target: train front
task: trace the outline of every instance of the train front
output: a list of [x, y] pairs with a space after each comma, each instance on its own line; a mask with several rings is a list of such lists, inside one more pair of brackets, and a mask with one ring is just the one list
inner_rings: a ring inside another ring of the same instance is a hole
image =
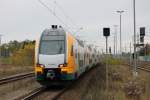
[[49, 85], [60, 81], [64, 79], [65, 79], [61, 70], [62, 67], [66, 67], [66, 56], [67, 52], [66, 32], [61, 28], [57, 28], [57, 26], [53, 25], [51, 29], [48, 29], [44, 30], [40, 38], [40, 40], [37, 46], [36, 53], [37, 51], [36, 55], [35, 68], [36, 80], [40, 83], [44, 85]]

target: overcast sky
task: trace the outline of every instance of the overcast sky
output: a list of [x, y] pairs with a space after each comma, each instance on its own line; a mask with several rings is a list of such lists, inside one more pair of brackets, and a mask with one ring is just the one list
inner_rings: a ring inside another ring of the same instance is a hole
[[[38, 0], [0, 0], [0, 34], [3, 34], [2, 41], [2, 43], [5, 43], [11, 40], [19, 40], [19, 41], [27, 39], [36, 39], [38, 35], [40, 35], [42, 31], [46, 28], [50, 27], [52, 24], [56, 24], [64, 26], [63, 22], [64, 23], [71, 29], [68, 30], [76, 32], [75, 35], [79, 35], [80, 37], [81, 38], [91, 42], [95, 43], [100, 46], [104, 49], [105, 45], [105, 39], [102, 35], [102, 28], [105, 27], [110, 27], [111, 29], [111, 35], [109, 38], [109, 46], [113, 46], [113, 41], [114, 25], [119, 25], [119, 18], [119, 14], [116, 13], [117, 10], [122, 10], [126, 11], [122, 14], [122, 29], [123, 47], [128, 47], [133, 35], [133, 0], [42, 0], [49, 8], [53, 10], [57, 16], [61, 19], [62, 23], [51, 13], [38, 2]], [[139, 32], [139, 27], [144, 26], [146, 27], [146, 32], [148, 32], [147, 35], [150, 34], [150, 8], [149, 3], [150, 5], [150, 0], [136, 0], [136, 14], [137, 28], [137, 32]], [[80, 31], [76, 28], [81, 28], [79, 27], [83, 27], [83, 31]], [[147, 42], [150, 37], [146, 37]], [[119, 26], [118, 27], [118, 36], [119, 34]]]

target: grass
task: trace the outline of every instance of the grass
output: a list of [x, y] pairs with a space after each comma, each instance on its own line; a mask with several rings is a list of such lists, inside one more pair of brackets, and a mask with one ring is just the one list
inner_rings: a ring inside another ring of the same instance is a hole
[[[106, 59], [108, 59], [108, 74], [109, 78], [108, 83], [109, 83], [108, 90], [106, 90], [106, 69], [105, 64], [96, 68], [96, 70], [82, 80], [75, 86], [69, 91], [64, 94], [60, 99], [61, 100], [69, 100], [67, 99], [76, 100], [150, 100], [150, 79], [149, 77], [150, 73], [145, 72], [143, 71], [139, 71], [139, 76], [135, 79], [133, 78], [132, 73], [128, 66], [124, 66], [120, 64], [123, 62], [123, 61], [119, 59], [116, 59], [110, 56]], [[10, 73], [15, 72], [18, 70], [17, 73], [19, 70], [21, 71], [25, 70], [30, 69], [32, 70], [33, 67], [29, 66], [28, 68], [26, 67], [13, 67], [9, 68], [8, 65], [6, 69], [5, 67], [3, 70], [3, 76], [5, 72], [9, 72], [10, 69]], [[0, 69], [0, 74], [2, 70], [3, 69]], [[137, 91], [137, 92], [133, 92], [133, 91]], [[138, 93], [138, 91], [140, 91], [139, 94]], [[127, 94], [131, 93], [130, 94], [130, 95]]]
[[105, 65], [107, 60], [107, 64], [110, 65], [120, 65], [122, 62], [123, 61], [119, 58], [114, 58], [113, 56], [109, 55], [108, 54], [106, 59], [106, 55], [103, 59], [102, 61]]
[[[92, 82], [91, 80], [88, 86], [87, 84], [88, 88], [86, 93], [85, 91], [85, 95], [83, 99], [84, 100], [150, 100], [150, 94], [149, 92], [150, 88], [150, 84], [149, 80], [150, 80], [148, 77], [150, 75], [146, 75], [146, 73], [141, 73], [141, 75], [135, 80], [133, 80], [132, 75], [128, 69], [124, 66], [116, 66], [112, 65], [110, 66], [109, 67], [109, 86], [108, 91], [103, 88], [104, 86], [105, 88], [105, 82], [94, 77], [93, 76]], [[136, 87], [134, 88], [130, 88], [130, 91], [135, 91], [141, 88], [147, 87], [145, 91], [142, 91], [142, 89], [140, 94], [130, 95], [126, 95], [128, 94], [124, 89], [126, 83], [131, 83], [129, 82], [134, 81], [138, 83], [132, 86]], [[113, 78], [113, 74], [116, 73], [117, 73], [115, 78]], [[118, 77], [119, 75], [119, 78], [117, 78]]]
[[[120, 62], [113, 59], [108, 59], [110, 60], [109, 63], [109, 92], [107, 93], [113, 94], [113, 99], [106, 99], [109, 100], [150, 100], [150, 91], [149, 93], [150, 87], [150, 79], [149, 77], [150, 73], [148, 73], [143, 71], [139, 71], [139, 74], [137, 78], [133, 77], [132, 72], [129, 68], [128, 66], [118, 65], [122, 63], [122, 61], [120, 61]], [[119, 62], [117, 66], [116, 62]], [[129, 89], [128, 90], [128, 91], [125, 90]], [[114, 93], [115, 91], [115, 95]]]
[[0, 60], [0, 64], [4, 65], [8, 65], [19, 66], [32, 66], [33, 65], [33, 61], [32, 57], [28, 57], [24, 56], [23, 58], [20, 54], [20, 56], [14, 57], [1, 57]]
[[[132, 73], [128, 66], [119, 65], [123, 62], [118, 59], [116, 59], [109, 57], [109, 63], [108, 67], [109, 77], [108, 84], [109, 82], [108, 90], [106, 90], [106, 75], [105, 64], [102, 66], [97, 67], [95, 71], [80, 82], [69, 91], [62, 96], [59, 100], [67, 100], [68, 98], [68, 97], [72, 99], [70, 100], [150, 100], [150, 79], [149, 77], [150, 73], [145, 72], [141, 71], [139, 72], [139, 76], [135, 79], [133, 78]], [[138, 90], [142, 91], [139, 94], [133, 95], [132, 92], [131, 93], [132, 95], [128, 95], [128, 92], [132, 91], [137, 91], [138, 94]], [[125, 91], [126, 85], [127, 84], [129, 84], [129, 89], [130, 87], [130, 83], [132, 83], [131, 86], [131, 90], [129, 91]], [[144, 92], [143, 90], [144, 87]]]
[[10, 57], [6, 57], [4, 58], [0, 58], [0, 78], [1, 78], [12, 75], [20, 73], [24, 73], [27, 72], [35, 70], [34, 69], [34, 68], [31, 64], [27, 65], [26, 64], [22, 65], [18, 65], [12, 64], [12, 59]]
[[29, 72], [34, 70], [33, 66], [1, 66], [0, 69], [0, 78], [1, 78], [12, 75], [16, 74]]
[[8, 57], [2, 58], [1, 56], [0, 60], [0, 64], [11, 64], [11, 62], [10, 57]]

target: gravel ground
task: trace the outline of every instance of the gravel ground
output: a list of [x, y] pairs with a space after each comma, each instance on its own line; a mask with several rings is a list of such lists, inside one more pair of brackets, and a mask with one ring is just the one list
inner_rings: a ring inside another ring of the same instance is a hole
[[[77, 84], [74, 84], [76, 85], [72, 87], [66, 92], [61, 96], [60, 97], [58, 100], [86, 100], [88, 98], [92, 98], [89, 100], [97, 100], [95, 99], [94, 99], [92, 95], [90, 94], [88, 90], [92, 87], [91, 86], [90, 84], [91, 84], [95, 85], [100, 88], [105, 88], [100, 86], [103, 86], [101, 85], [105, 83], [105, 72], [101, 70], [104, 70], [104, 67], [100, 66], [96, 66], [98, 67], [94, 68], [81, 77], [77, 82]], [[95, 83], [95, 80], [99, 80], [100, 83]], [[95, 95], [97, 95], [96, 93]]]
[[[95, 68], [94, 68], [87, 73], [80, 77], [80, 79], [75, 82], [75, 84], [69, 88], [66, 92], [62, 94], [58, 100], [85, 100], [85, 96], [87, 93], [87, 91], [89, 87], [89, 85], [91, 82], [92, 80], [94, 83], [93, 77], [94, 79], [96, 78], [98, 80], [103, 80], [101, 81], [102, 83], [104, 79], [102, 79], [102, 77], [95, 77], [99, 74], [101, 76], [101, 73], [98, 72], [104, 68], [100, 66], [99, 66]], [[52, 98], [54, 98], [61, 90], [65, 88], [66, 87], [49, 87], [46, 91], [35, 98], [32, 100], [52, 100]]]
[[[150, 87], [150, 79], [149, 77], [150, 73], [145, 72], [143, 71], [139, 71], [139, 73], [138, 80], [139, 84], [144, 83], [145, 87], [145, 89], [144, 93], [141, 94], [138, 99], [134, 99], [132, 98], [126, 97], [124, 90], [123, 92], [123, 87], [125, 83], [129, 82], [132, 78], [132, 74], [130, 69], [129, 71], [129, 67], [120, 65], [109, 65], [109, 92], [106, 92], [105, 89], [105, 78], [106, 80], [105, 73], [105, 66], [103, 66], [102, 65], [94, 68], [80, 77], [78, 81], [64, 93], [62, 94], [58, 100], [150, 100], [150, 91], [149, 93]], [[27, 93], [32, 90], [40, 86], [34, 79], [33, 77], [32, 79], [28, 79], [17, 82], [12, 83], [10, 84], [4, 85], [0, 87], [0, 100], [11, 100], [16, 98], [17, 97]], [[58, 92], [62, 90], [64, 88], [56, 88], [53, 87], [49, 88], [43, 93], [34, 99], [35, 100], [51, 100], [54, 96], [58, 94]]]
[[39, 95], [32, 100], [52, 100], [60, 91], [61, 93], [62, 88], [58, 89], [52, 89], [48, 88], [47, 90]]
[[144, 94], [141, 95], [141, 100], [150, 100], [150, 73], [143, 71], [139, 71], [139, 79], [142, 81], [140, 82], [145, 84], [145, 89]]
[[[70, 88], [63, 94], [62, 94], [58, 100], [87, 100], [85, 99], [90, 97], [88, 96], [92, 96], [87, 92], [89, 92], [88, 89], [91, 88], [90, 85], [92, 81], [93, 85], [97, 86], [97, 88], [99, 87], [103, 88], [105, 87], [101, 87], [101, 85], [100, 84], [104, 82], [105, 78], [104, 80], [105, 77], [100, 73], [103, 68], [104, 67], [98, 66], [95, 68], [94, 68], [87, 73], [82, 76], [81, 77], [75, 84], [75, 85]], [[96, 83], [94, 82], [95, 78], [97, 80], [101, 80], [101, 83]], [[51, 97], [46, 97], [45, 99], [45, 96], [43, 96], [44, 100], [50, 100]], [[98, 77], [98, 76], [102, 76], [103, 77]], [[96, 99], [92, 99], [90, 100], [94, 100]]]
[[[125, 91], [124, 90], [125, 83], [127, 83], [132, 81], [135, 79], [133, 79], [131, 71], [128, 66], [116, 65], [109, 65], [109, 83], [108, 91], [105, 90], [105, 81], [106, 77], [105, 76], [105, 66], [99, 66], [86, 74], [85, 77], [81, 78], [80, 79], [77, 84], [62, 95], [60, 97], [58, 100], [150, 100], [150, 77], [149, 79], [150, 73], [145, 72], [143, 71], [139, 71], [139, 75], [135, 81], [140, 85], [145, 87], [145, 91], [141, 92], [142, 93], [136, 96], [127, 96]], [[140, 88], [142, 87], [138, 87], [136, 88]]]
[[35, 78], [28, 78], [26, 79], [25, 79], [14, 82], [3, 85], [0, 86], [0, 100], [13, 100], [21, 96], [26, 94], [31, 91], [41, 86], [35, 81]]

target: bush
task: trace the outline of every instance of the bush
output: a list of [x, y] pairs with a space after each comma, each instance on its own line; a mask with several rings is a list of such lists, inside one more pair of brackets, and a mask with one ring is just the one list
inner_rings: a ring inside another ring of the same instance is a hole
[[13, 54], [10, 58], [11, 64], [16, 65], [33, 65], [34, 61], [34, 45], [33, 44], [29, 44], [25, 46], [24, 49], [19, 49], [19, 50], [14, 52]]
[[117, 58], [113, 58], [111, 55], [107, 55], [107, 58], [106, 56], [104, 57], [102, 62], [105, 62], [106, 64], [106, 60], [108, 64], [111, 65], [118, 65], [122, 63], [122, 61], [121, 60]]

